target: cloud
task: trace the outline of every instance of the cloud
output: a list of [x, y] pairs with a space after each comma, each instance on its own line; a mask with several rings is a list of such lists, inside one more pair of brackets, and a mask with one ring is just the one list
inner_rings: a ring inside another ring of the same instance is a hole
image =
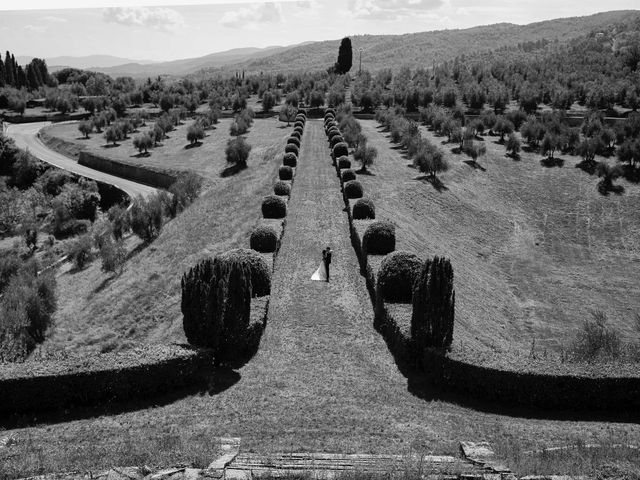
[[68, 21], [65, 19], [60, 17], [54, 16], [43, 16], [45, 17], [41, 17], [41, 20], [52, 23], [65, 23]]
[[255, 4], [232, 11], [226, 12], [221, 18], [219, 23], [226, 27], [233, 28], [247, 28], [254, 29], [263, 24], [267, 23], [274, 24], [283, 23], [282, 9], [280, 5], [273, 2], [267, 2], [262, 4]]
[[169, 8], [153, 7], [110, 7], [103, 10], [103, 20], [107, 22], [117, 23], [128, 26], [147, 27], [165, 31], [169, 31], [184, 24], [184, 19], [177, 11]]
[[357, 19], [394, 21], [409, 16], [421, 15], [429, 11], [435, 10], [445, 5], [445, 0], [349, 0], [348, 7], [352, 15]]
[[42, 33], [46, 31], [47, 29], [45, 26], [28, 24], [24, 26], [24, 29], [35, 33]]

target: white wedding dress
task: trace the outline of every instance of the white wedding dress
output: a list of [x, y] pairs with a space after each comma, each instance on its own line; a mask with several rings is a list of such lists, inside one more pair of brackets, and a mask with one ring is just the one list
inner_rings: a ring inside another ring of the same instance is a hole
[[327, 279], [326, 271], [324, 263], [322, 260], [318, 268], [314, 273], [311, 278], [311, 280], [316, 281], [326, 281]]

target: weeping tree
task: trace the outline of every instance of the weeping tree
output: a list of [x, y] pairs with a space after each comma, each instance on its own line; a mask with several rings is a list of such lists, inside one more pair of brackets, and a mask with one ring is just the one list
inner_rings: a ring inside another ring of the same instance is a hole
[[431, 347], [441, 350], [450, 350], [453, 337], [453, 333], [455, 309], [455, 292], [453, 286], [453, 269], [449, 260], [443, 257], [436, 257], [425, 262], [414, 284], [412, 297], [413, 307], [411, 326], [411, 336], [416, 346], [421, 350]]

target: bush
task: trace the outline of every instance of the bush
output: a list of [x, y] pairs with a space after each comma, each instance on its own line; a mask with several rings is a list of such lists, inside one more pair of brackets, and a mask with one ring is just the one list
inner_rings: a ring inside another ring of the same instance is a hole
[[285, 147], [285, 153], [294, 153], [297, 157], [299, 154], [299, 149], [296, 145], [292, 144], [287, 144]]
[[172, 216], [175, 217], [175, 214], [179, 213], [193, 203], [198, 197], [202, 188], [202, 184], [203, 180], [201, 176], [193, 172], [181, 173], [175, 182], [168, 188], [173, 197], [173, 202], [176, 206], [176, 210]]
[[112, 227], [112, 232], [116, 240], [121, 239], [126, 232], [130, 230], [129, 220], [129, 216], [127, 210], [123, 206], [117, 205], [113, 205], [108, 211], [108, 218], [111, 223]]
[[239, 137], [237, 138], [228, 140], [225, 152], [227, 162], [236, 166], [241, 169], [247, 168], [247, 159], [252, 148], [243, 137]]
[[293, 176], [293, 170], [291, 166], [284, 165], [279, 168], [279, 179], [282, 180], [292, 180]]
[[19, 270], [22, 264], [22, 262], [17, 254], [10, 253], [5, 255], [0, 256], [0, 294], [8, 284], [12, 276], [16, 274]]
[[427, 260], [422, 267], [413, 287], [413, 304], [411, 326], [411, 337], [421, 352], [426, 348], [435, 348], [441, 350], [449, 350], [452, 344], [455, 312], [455, 292], [453, 288], [453, 269], [448, 259], [436, 257], [431, 261]]
[[356, 201], [353, 207], [353, 218], [357, 220], [368, 219], [375, 219], [375, 208], [373, 203], [371, 200], [362, 198]]
[[130, 221], [131, 231], [146, 242], [150, 242], [160, 234], [163, 224], [163, 206], [161, 200], [157, 194], [145, 199], [139, 196], [132, 202], [132, 206], [130, 212]]
[[350, 199], [361, 198], [363, 195], [363, 189], [361, 183], [356, 180], [352, 180], [345, 183], [344, 188], [344, 193], [346, 198]]
[[237, 262], [249, 268], [251, 284], [251, 297], [260, 297], [270, 295], [271, 283], [271, 270], [265, 259], [258, 253], [254, 250], [241, 248], [228, 251], [218, 255], [219, 259], [225, 262]]
[[330, 148], [336, 147], [335, 146], [339, 143], [344, 142], [344, 138], [339, 134], [336, 134], [332, 135], [329, 141]]
[[123, 240], [113, 240], [109, 235], [100, 246], [99, 253], [102, 262], [101, 269], [106, 272], [112, 272], [121, 271], [123, 265], [126, 260], [127, 253], [124, 244]]
[[263, 200], [261, 209], [264, 218], [276, 218], [274, 219], [284, 218], [286, 215], [286, 205], [285, 201], [281, 198], [274, 195], [269, 195]]
[[347, 156], [342, 156], [337, 159], [338, 167], [340, 169], [347, 169], [351, 168], [351, 162]]
[[276, 232], [273, 228], [264, 226], [258, 226], [251, 232], [250, 239], [250, 248], [263, 253], [271, 253], [276, 251], [278, 242], [278, 236]]
[[616, 330], [607, 325], [607, 315], [599, 310], [591, 312], [592, 320], [585, 320], [583, 327], [571, 344], [569, 352], [573, 360], [590, 362], [600, 360], [609, 360], [619, 358], [622, 352], [622, 342], [620, 336]]
[[90, 235], [84, 234], [70, 242], [67, 249], [67, 254], [77, 269], [83, 269], [86, 264], [91, 260], [91, 253], [92, 243]]
[[297, 120], [294, 124], [294, 129], [298, 127], [302, 128], [303, 130], [304, 126], [304, 122]]
[[301, 137], [303, 133], [303, 128], [301, 127], [295, 127], [293, 131], [293, 133], [296, 133]]
[[284, 181], [278, 181], [274, 186], [274, 191], [275, 195], [286, 196], [290, 195], [291, 191], [291, 186], [287, 183]]
[[348, 156], [348, 147], [346, 143], [342, 142], [340, 142], [334, 146], [332, 151], [333, 153], [333, 158], [337, 159], [338, 158], [342, 156]]
[[341, 136], [341, 133], [339, 129], [335, 126], [330, 126], [327, 130], [327, 136], [329, 139], [334, 136], [339, 135]]
[[284, 154], [283, 161], [284, 166], [295, 167], [297, 166], [297, 155], [291, 152], [289, 152]]
[[411, 253], [402, 251], [397, 251], [389, 254], [384, 258], [380, 266], [377, 279], [376, 291], [379, 299], [392, 303], [408, 303], [412, 301], [413, 286], [423, 264], [419, 257]]
[[345, 170], [341, 172], [341, 178], [343, 183], [345, 183], [356, 179], [356, 175], [354, 171], [351, 169], [345, 169]]
[[295, 145], [299, 150], [300, 147], [300, 141], [298, 138], [294, 137], [289, 137], [287, 141], [287, 144], [291, 144]]
[[386, 255], [395, 250], [395, 225], [388, 221], [377, 221], [368, 226], [363, 236], [363, 250], [366, 255]]

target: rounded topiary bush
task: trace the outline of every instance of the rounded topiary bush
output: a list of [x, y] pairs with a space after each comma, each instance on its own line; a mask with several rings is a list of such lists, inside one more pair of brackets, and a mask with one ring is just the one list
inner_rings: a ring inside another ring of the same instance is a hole
[[303, 133], [303, 129], [300, 127], [296, 127], [293, 132], [298, 134], [299, 136], [300, 139]]
[[283, 161], [284, 166], [295, 167], [297, 166], [297, 155], [292, 152], [288, 152], [284, 154]]
[[363, 236], [363, 249], [366, 255], [385, 255], [395, 250], [395, 228], [394, 224], [388, 221], [377, 221], [368, 226]]
[[339, 129], [335, 126], [331, 126], [327, 131], [327, 137], [330, 138], [336, 135], [341, 135], [341, 133]]
[[290, 184], [289, 184], [284, 181], [280, 180], [274, 184], [274, 193], [275, 195], [286, 196], [290, 195], [291, 191], [291, 187]]
[[301, 136], [301, 133], [297, 131], [293, 131], [290, 138], [295, 138], [299, 140], [300, 140]]
[[328, 130], [334, 127], [338, 127], [333, 119], [328, 119], [326, 120], [325, 120], [323, 125], [324, 125], [325, 132], [328, 132]]
[[329, 107], [325, 109], [325, 116], [329, 114], [330, 114], [335, 116], [335, 109], [333, 107]]
[[291, 166], [284, 165], [279, 168], [279, 179], [282, 180], [292, 180], [293, 176], [293, 170]]
[[392, 303], [410, 303], [412, 299], [413, 285], [422, 268], [423, 262], [420, 258], [410, 252], [398, 251], [389, 254], [383, 259], [378, 273], [376, 289], [377, 294], [382, 300]]
[[289, 137], [287, 140], [287, 144], [291, 144], [296, 145], [299, 149], [300, 147], [300, 139], [295, 137]]
[[272, 195], [265, 197], [262, 203], [262, 213], [264, 218], [272, 218], [277, 219], [286, 217], [286, 204], [284, 200], [280, 197], [275, 195]]
[[329, 141], [330, 147], [331, 148], [335, 147], [338, 143], [344, 142], [344, 138], [339, 134], [335, 134], [331, 136]]
[[297, 120], [302, 120], [304, 123], [306, 120], [306, 114], [299, 112], [298, 112], [295, 118]]
[[285, 147], [285, 153], [294, 153], [297, 157], [299, 153], [299, 149], [296, 145], [292, 144], [287, 144]]
[[294, 130], [297, 127], [304, 128], [304, 122], [300, 121], [302, 120], [297, 120], [294, 124]]
[[342, 156], [348, 156], [348, 147], [346, 143], [342, 142], [340, 142], [334, 146], [332, 150], [333, 156], [336, 159], [341, 157]]
[[345, 183], [344, 188], [344, 193], [346, 197], [350, 199], [361, 198], [363, 195], [363, 188], [361, 184], [356, 180], [352, 180]]
[[353, 218], [357, 220], [371, 219], [375, 219], [375, 208], [373, 203], [371, 200], [362, 198], [356, 201], [353, 207]]
[[251, 276], [252, 296], [257, 297], [265, 296], [270, 294], [271, 280], [271, 271], [265, 259], [259, 253], [254, 250], [241, 248], [228, 251], [217, 256], [217, 258], [224, 262], [238, 262], [249, 267]]
[[299, 115], [303, 115], [306, 119], [306, 115], [307, 113], [305, 109], [298, 109], [298, 110], [297, 114]]
[[343, 182], [348, 182], [356, 179], [356, 175], [354, 171], [351, 169], [347, 169], [341, 172], [341, 177]]
[[278, 242], [278, 236], [276, 232], [273, 228], [266, 226], [258, 226], [250, 233], [250, 248], [259, 252], [266, 253], [271, 253], [276, 251]]
[[351, 162], [347, 156], [339, 156], [337, 160], [339, 170], [340, 169], [347, 169], [351, 168]]

